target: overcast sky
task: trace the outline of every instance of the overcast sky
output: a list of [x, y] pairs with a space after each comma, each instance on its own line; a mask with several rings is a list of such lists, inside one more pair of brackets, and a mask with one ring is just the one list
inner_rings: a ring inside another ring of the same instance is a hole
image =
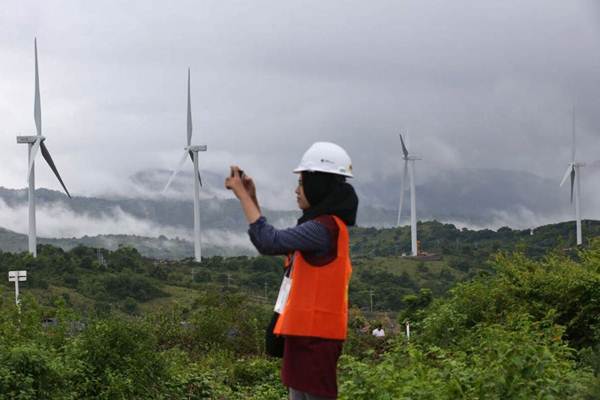
[[[289, 173], [312, 141], [333, 140], [349, 150], [357, 179], [372, 180], [400, 169], [398, 132], [409, 132], [411, 149], [424, 157], [418, 168], [422, 180], [442, 169], [462, 167], [526, 170], [559, 182], [570, 159], [572, 106], [577, 107], [577, 155], [582, 161], [600, 159], [600, 2], [551, 0], [453, 1], [183, 1], [162, 2], [138, 1], [6, 1], [0, 6], [0, 186], [19, 188], [26, 186], [26, 147], [16, 144], [16, 134], [34, 133], [33, 107], [34, 77], [33, 37], [38, 37], [43, 126], [48, 146], [72, 194], [87, 195], [127, 190], [128, 176], [147, 168], [174, 168], [185, 142], [186, 73], [191, 66], [194, 142], [210, 147], [199, 163], [202, 168], [224, 173], [230, 163], [238, 163], [261, 184], [281, 187], [282, 196], [292, 190], [296, 178]], [[37, 164], [38, 186], [60, 189], [45, 165]], [[600, 196], [600, 170], [583, 191]]]

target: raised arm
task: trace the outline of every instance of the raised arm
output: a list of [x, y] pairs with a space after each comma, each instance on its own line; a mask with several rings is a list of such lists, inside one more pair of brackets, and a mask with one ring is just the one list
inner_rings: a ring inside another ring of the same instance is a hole
[[230, 177], [226, 178], [225, 183], [226, 188], [233, 191], [236, 196], [240, 201], [241, 206], [245, 216], [249, 224], [256, 222], [260, 218], [261, 214], [256, 195], [255, 187], [251, 177], [244, 176], [243, 179], [240, 175], [240, 168], [232, 165]]
[[313, 221], [309, 221], [295, 227], [286, 229], [277, 229], [267, 222], [266, 217], [261, 217], [255, 222], [250, 224], [248, 233], [253, 244], [260, 253], [266, 255], [285, 255], [297, 250], [306, 253], [325, 253], [329, 251], [331, 246], [331, 236], [327, 228], [319, 222]]

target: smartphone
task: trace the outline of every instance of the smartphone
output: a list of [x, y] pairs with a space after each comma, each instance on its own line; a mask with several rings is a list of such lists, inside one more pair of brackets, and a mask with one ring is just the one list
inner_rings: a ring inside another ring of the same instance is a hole
[[[239, 168], [239, 173], [240, 179], [243, 179], [244, 175], [244, 171], [240, 169]], [[231, 175], [229, 176], [233, 177], [234, 175], [233, 171], [231, 171]]]

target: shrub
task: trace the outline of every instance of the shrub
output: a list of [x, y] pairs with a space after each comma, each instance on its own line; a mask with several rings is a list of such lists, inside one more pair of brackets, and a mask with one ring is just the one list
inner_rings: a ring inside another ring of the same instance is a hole
[[67, 357], [73, 370], [72, 383], [78, 398], [152, 398], [163, 389], [163, 385], [169, 380], [164, 359], [156, 351], [156, 340], [144, 324], [134, 321], [125, 321], [114, 319], [110, 319], [95, 322], [84, 331], [68, 346]]
[[32, 400], [63, 397], [66, 391], [64, 372], [60, 360], [51, 348], [42, 348], [39, 344], [31, 343], [7, 348], [0, 348], [0, 392], [3, 398], [7, 398], [24, 400], [28, 399]]
[[438, 399], [455, 398], [478, 399], [586, 398], [593, 381], [593, 376], [588, 369], [577, 369], [571, 351], [561, 339], [561, 329], [554, 326], [542, 326], [521, 316], [515, 319], [511, 326], [491, 325], [478, 326], [462, 339], [461, 345], [450, 349], [429, 345], [406, 345], [399, 343], [377, 363], [369, 363], [344, 355], [341, 361], [340, 399]]

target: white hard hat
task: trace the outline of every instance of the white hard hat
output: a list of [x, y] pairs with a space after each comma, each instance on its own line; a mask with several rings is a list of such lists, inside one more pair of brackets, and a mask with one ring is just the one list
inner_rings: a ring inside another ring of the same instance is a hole
[[328, 142], [315, 142], [304, 154], [298, 167], [292, 172], [299, 173], [304, 171], [313, 172], [321, 172], [335, 174], [353, 178], [351, 160], [348, 154], [343, 148], [336, 144]]

